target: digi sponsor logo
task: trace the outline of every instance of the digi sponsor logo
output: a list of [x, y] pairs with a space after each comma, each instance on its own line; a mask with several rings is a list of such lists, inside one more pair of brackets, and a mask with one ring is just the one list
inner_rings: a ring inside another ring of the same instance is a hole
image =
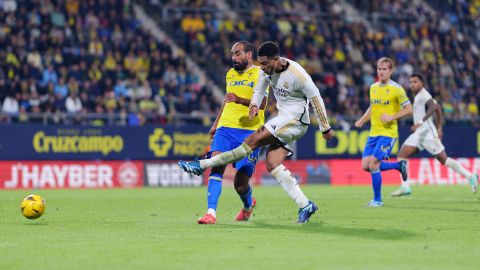
[[[319, 130], [315, 134], [315, 151], [317, 155], [337, 155], [348, 154], [352, 155], [361, 154], [365, 147], [369, 134], [369, 130], [364, 130], [360, 131], [354, 130], [347, 132], [339, 130], [335, 132], [334, 140], [328, 143], [324, 140], [322, 136], [323, 135]], [[392, 149], [392, 154], [396, 154], [398, 152], [399, 144], [397, 139]], [[387, 150], [383, 148], [382, 146], [382, 151], [389, 151], [390, 145]]]
[[201, 186], [204, 179], [200, 176], [197, 176], [186, 173], [175, 163], [171, 162], [166, 162], [164, 163], [147, 163], [145, 166], [146, 177], [146, 181], [145, 185], [150, 187], [165, 186]]
[[245, 80], [242, 80], [238, 81], [231, 81], [229, 82], [229, 86], [247, 86], [252, 87], [254, 86], [254, 82], [252, 81]]

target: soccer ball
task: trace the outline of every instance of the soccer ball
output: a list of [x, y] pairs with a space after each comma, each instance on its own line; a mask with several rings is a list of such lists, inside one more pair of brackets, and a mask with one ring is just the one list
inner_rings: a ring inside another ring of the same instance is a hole
[[45, 211], [46, 205], [45, 201], [41, 196], [37, 195], [29, 195], [22, 201], [21, 206], [21, 211], [23, 215], [24, 216], [29, 219], [36, 219], [43, 215]]

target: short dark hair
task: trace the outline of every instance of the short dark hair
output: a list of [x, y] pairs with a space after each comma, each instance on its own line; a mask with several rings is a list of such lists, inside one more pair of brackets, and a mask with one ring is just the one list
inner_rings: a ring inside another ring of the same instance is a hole
[[417, 78], [423, 83], [424, 83], [424, 79], [422, 75], [418, 73], [414, 73], [410, 75], [410, 78], [416, 77]]
[[268, 41], [261, 44], [258, 49], [258, 56], [265, 56], [269, 58], [273, 58], [279, 56], [279, 46], [275, 43], [271, 41]]
[[254, 52], [254, 47], [250, 42], [246, 41], [240, 41], [236, 43], [238, 44], [242, 44], [243, 46], [243, 50], [245, 53], [250, 52], [252, 52], [252, 56]]

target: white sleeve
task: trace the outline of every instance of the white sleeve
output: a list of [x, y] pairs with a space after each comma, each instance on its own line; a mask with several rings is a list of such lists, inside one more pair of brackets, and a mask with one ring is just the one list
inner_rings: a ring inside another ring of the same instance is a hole
[[327, 116], [325, 107], [324, 102], [320, 94], [319, 90], [316, 86], [311, 78], [304, 83], [304, 92], [305, 96], [309, 99], [310, 103], [313, 108], [313, 110], [319, 124], [319, 129], [323, 132], [331, 129]]
[[263, 99], [267, 94], [268, 81], [267, 81], [265, 73], [262, 71], [260, 71], [259, 77], [257, 82], [253, 91], [253, 96], [251, 100], [250, 107], [254, 105], [258, 106], [259, 108], [261, 104], [263, 100]]

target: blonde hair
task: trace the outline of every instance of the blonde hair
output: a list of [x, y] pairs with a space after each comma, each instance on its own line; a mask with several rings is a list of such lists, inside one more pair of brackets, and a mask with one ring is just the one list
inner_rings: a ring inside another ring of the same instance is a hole
[[393, 60], [387, 57], [384, 57], [380, 58], [377, 62], [377, 66], [381, 63], [386, 63], [388, 68], [391, 70], [393, 70], [394, 66], [394, 64]]

